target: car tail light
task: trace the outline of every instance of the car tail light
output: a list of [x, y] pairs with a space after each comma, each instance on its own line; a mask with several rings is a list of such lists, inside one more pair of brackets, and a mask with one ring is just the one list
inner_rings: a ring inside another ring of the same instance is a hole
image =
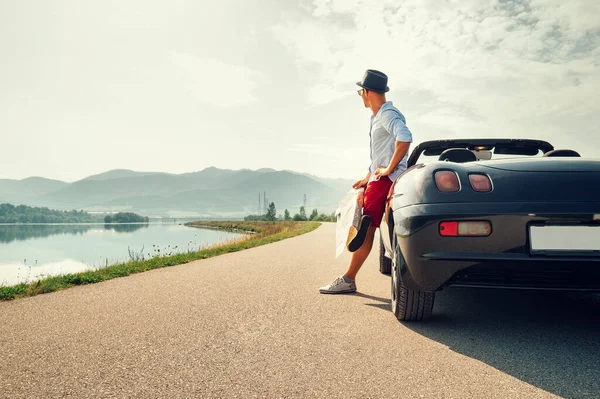
[[492, 189], [492, 185], [491, 180], [488, 175], [482, 174], [469, 174], [469, 181], [471, 186], [475, 191], [482, 192], [490, 192]]
[[488, 221], [447, 221], [445, 222], [441, 222], [439, 226], [439, 235], [453, 237], [462, 236], [489, 236], [491, 233], [491, 223]]
[[444, 192], [456, 192], [460, 190], [460, 185], [459, 181], [458, 176], [454, 171], [437, 171], [435, 174], [435, 182], [437, 187], [439, 191]]

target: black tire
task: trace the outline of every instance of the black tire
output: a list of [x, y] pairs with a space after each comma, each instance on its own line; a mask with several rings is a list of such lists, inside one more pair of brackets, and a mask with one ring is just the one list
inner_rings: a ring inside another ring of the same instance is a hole
[[385, 256], [385, 247], [383, 241], [383, 240], [380, 235], [380, 253], [379, 262], [380, 272], [385, 275], [389, 275], [391, 274], [392, 266], [392, 260], [389, 258]]
[[408, 289], [403, 285], [400, 271], [405, 265], [405, 261], [394, 236], [394, 258], [392, 262], [391, 280], [392, 294], [392, 301], [391, 303], [392, 311], [399, 321], [420, 321], [428, 319], [432, 313], [435, 296], [435, 292], [431, 291], [419, 291]]

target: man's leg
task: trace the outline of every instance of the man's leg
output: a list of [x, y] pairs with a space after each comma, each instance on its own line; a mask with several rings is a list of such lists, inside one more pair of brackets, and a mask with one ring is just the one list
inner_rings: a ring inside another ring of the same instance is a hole
[[371, 251], [373, 244], [376, 230], [380, 225], [385, 209], [386, 198], [392, 184], [389, 178], [385, 177], [381, 179], [370, 183], [365, 191], [363, 209], [363, 214], [371, 217], [371, 224], [368, 230], [364, 242], [360, 248], [353, 252], [349, 266], [344, 276], [350, 280], [354, 280], [358, 272], [369, 255]]
[[368, 230], [362, 246], [352, 253], [351, 261], [345, 274], [335, 279], [333, 283], [320, 288], [320, 293], [348, 293], [356, 291], [355, 277], [369, 255], [372, 249], [375, 233], [380, 224], [384, 212], [386, 197], [392, 183], [387, 177], [378, 181], [370, 182], [365, 191], [363, 207], [363, 215], [367, 215], [371, 217], [371, 225]]
[[320, 292], [325, 294], [332, 293], [350, 293], [356, 291], [356, 284], [354, 280], [358, 272], [369, 255], [374, 241], [374, 238], [377, 227], [370, 226], [368, 230], [364, 241], [361, 247], [352, 253], [351, 260], [347, 270], [344, 275], [336, 278], [333, 283], [320, 288]]
[[345, 275], [348, 279], [354, 280], [358, 272], [362, 266], [369, 255], [373, 245], [375, 233], [377, 229], [377, 227], [370, 226], [366, 235], [365, 240], [361, 247], [359, 249], [352, 253], [351, 261]]
[[356, 292], [356, 285], [354, 281], [356, 275], [368, 256], [371, 250], [373, 244], [375, 232], [377, 227], [370, 226], [368, 230], [364, 241], [361, 247], [352, 253], [350, 264], [346, 273], [342, 276], [336, 278], [333, 283], [320, 288], [320, 292], [324, 294], [345, 293]]

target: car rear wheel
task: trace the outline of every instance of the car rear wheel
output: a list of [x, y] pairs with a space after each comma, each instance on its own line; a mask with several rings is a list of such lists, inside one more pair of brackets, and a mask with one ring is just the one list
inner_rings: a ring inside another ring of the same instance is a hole
[[385, 248], [384, 243], [382, 238], [380, 236], [380, 252], [379, 261], [380, 271], [382, 274], [389, 275], [391, 274], [392, 264], [392, 260], [389, 258], [385, 256]]
[[394, 258], [392, 262], [391, 280], [392, 300], [391, 304], [393, 313], [399, 321], [418, 321], [428, 319], [432, 313], [435, 296], [435, 292], [412, 290], [405, 287], [402, 282], [401, 273], [401, 268], [406, 267], [405, 261], [395, 237], [394, 238]]

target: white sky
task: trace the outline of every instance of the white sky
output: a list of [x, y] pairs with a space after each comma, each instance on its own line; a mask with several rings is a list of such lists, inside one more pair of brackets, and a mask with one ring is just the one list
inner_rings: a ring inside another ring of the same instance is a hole
[[115, 168], [176, 173], [198, 171], [210, 166], [233, 169], [266, 167], [311, 173], [325, 177], [363, 178], [369, 163], [369, 111], [364, 109], [355, 84], [367, 68], [380, 69], [389, 75], [389, 99], [404, 113], [416, 143], [430, 139], [460, 137], [506, 137], [546, 139], [559, 148], [573, 148], [588, 157], [600, 157], [600, 50], [600, 20], [597, 0], [494, 1], [458, 0], [302, 0], [153, 1], [149, 0], [55, 1], [0, 0], [0, 179], [38, 176], [71, 181]]

